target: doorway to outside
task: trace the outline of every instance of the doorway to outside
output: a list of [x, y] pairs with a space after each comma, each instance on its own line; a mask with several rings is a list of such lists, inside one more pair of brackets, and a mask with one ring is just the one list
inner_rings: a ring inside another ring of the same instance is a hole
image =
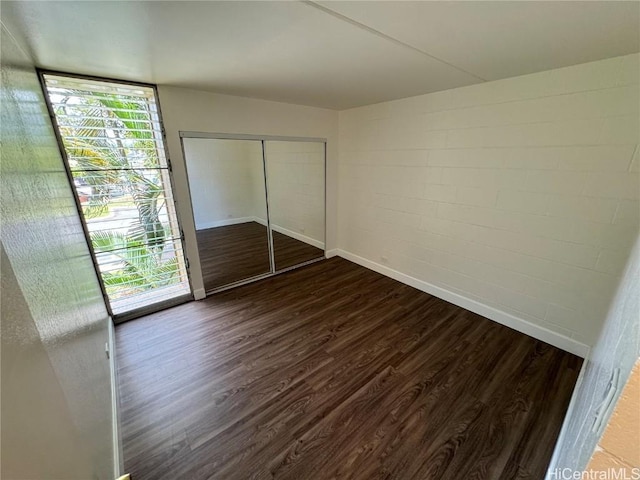
[[172, 193], [170, 164], [165, 151], [163, 131], [155, 87], [151, 85], [136, 84], [49, 72], [40, 72], [40, 77], [87, 239], [109, 311], [116, 320], [124, 320], [185, 301], [191, 297], [191, 292], [181, 233]]

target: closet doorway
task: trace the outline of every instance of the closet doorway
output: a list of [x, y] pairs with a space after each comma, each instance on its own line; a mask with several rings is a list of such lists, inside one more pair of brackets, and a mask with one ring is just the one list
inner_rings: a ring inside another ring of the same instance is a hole
[[213, 134], [193, 132], [180, 132], [186, 166], [197, 241], [205, 291], [209, 294], [263, 278], [322, 259], [325, 254], [325, 159], [326, 143], [325, 139]]

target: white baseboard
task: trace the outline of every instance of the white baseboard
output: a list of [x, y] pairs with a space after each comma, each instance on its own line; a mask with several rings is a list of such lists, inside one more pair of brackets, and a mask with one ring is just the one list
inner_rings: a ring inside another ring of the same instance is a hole
[[331, 250], [337, 255], [364, 267], [394, 279], [475, 313], [537, 339], [584, 358], [588, 355], [590, 347], [573, 339], [515, 316], [443, 288], [415, 278], [341, 249]]
[[272, 230], [313, 246], [320, 249], [324, 249], [324, 243], [322, 242], [294, 231], [285, 228], [274, 224], [271, 225]]
[[237, 218], [231, 218], [217, 221], [205, 222], [196, 224], [196, 230], [201, 230], [205, 229], [218, 227], [222, 226], [226, 226], [257, 221], [255, 217], [239, 217]]
[[201, 300], [205, 298], [206, 296], [206, 292], [204, 288], [200, 288], [193, 291], [194, 299], [195, 300]]
[[325, 258], [327, 258], [328, 259], [339, 255], [339, 249], [330, 249], [332, 250], [327, 250], [325, 253]]
[[119, 425], [120, 425], [118, 392], [117, 385], [117, 367], [115, 359], [116, 355], [115, 344], [115, 332], [114, 323], [109, 316], [108, 323], [108, 334], [109, 362], [111, 386], [112, 414], [112, 430], [113, 458], [114, 478], [118, 478], [124, 469], [124, 460]]

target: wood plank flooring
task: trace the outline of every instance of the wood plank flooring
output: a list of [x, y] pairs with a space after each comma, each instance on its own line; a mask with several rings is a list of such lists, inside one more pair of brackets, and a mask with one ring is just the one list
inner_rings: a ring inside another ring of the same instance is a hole
[[324, 251], [321, 249], [278, 232], [273, 231], [274, 257], [276, 271], [282, 270], [308, 261], [324, 257]]
[[[239, 224], [200, 230], [196, 231], [200, 260], [205, 288], [208, 291], [235, 282], [270, 272], [270, 267], [268, 245], [267, 228], [255, 221]], [[322, 257], [325, 253], [320, 249], [277, 232], [273, 232], [274, 247], [276, 270], [281, 270], [304, 262]]]
[[577, 357], [340, 258], [334, 258], [120, 325], [116, 328], [118, 373], [125, 468], [135, 480], [160, 479], [451, 479], [543, 479], [582, 361]]

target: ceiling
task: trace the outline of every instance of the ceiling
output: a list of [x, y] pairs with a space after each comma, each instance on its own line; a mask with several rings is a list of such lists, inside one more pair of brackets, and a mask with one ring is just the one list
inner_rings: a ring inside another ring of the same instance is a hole
[[100, 1], [2, 1], [1, 21], [42, 68], [183, 87], [334, 109], [343, 109], [602, 59], [639, 51], [640, 2], [592, 1], [539, 1], [478, 1], [460, 2], [438, 1], [349, 1], [287, 2], [217, 1], [201, 2], [179, 1], [124, 2]]

